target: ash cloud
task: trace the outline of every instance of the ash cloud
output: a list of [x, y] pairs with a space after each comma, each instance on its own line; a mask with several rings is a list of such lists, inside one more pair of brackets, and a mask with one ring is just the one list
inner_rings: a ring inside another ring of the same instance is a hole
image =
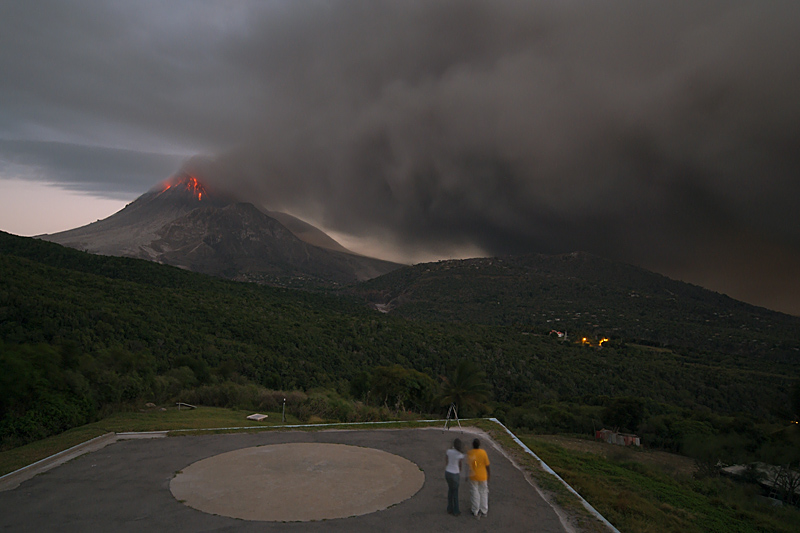
[[[262, 124], [247, 137], [247, 144], [215, 159], [223, 174], [273, 209], [288, 209], [322, 222], [326, 227], [358, 235], [378, 234], [408, 253], [471, 244], [493, 254], [587, 250], [690, 279], [703, 279], [707, 285], [728, 292], [755, 282], [761, 294], [800, 290], [793, 266], [800, 266], [800, 221], [796, 205], [800, 195], [800, 49], [794, 30], [800, 19], [798, 4], [756, 5], [750, 2], [606, 3], [580, 2], [489, 3], [337, 4], [294, 11], [287, 19], [254, 22], [249, 39], [229, 50], [230, 57], [271, 89], [255, 112]], [[770, 259], [781, 256], [780, 282], [767, 283]]]
[[[12, 111], [0, 111], [0, 132], [59, 130], [68, 118], [77, 116], [82, 143], [98, 129], [149, 151], [155, 143], [193, 147], [208, 158], [188, 164], [217, 185], [274, 210], [287, 210], [337, 232], [380, 241], [407, 258], [478, 248], [488, 254], [587, 251], [633, 263], [740, 297], [800, 314], [800, 233], [796, 203], [800, 196], [800, 42], [796, 38], [800, 7], [796, 2], [612, 2], [535, 0], [530, 2], [420, 1], [388, 2], [293, 2], [205, 4], [183, 19], [180, 11], [154, 13], [154, 3], [96, 7], [88, 19], [69, 12], [81, 32], [56, 29], [63, 55], [95, 47], [113, 34], [109, 51], [81, 55], [79, 71], [106, 73], [87, 83], [63, 73], [56, 61], [30, 67], [0, 52], [0, 66], [18, 76], [1, 98], [14, 101], [33, 118], [19, 123]], [[24, 27], [0, 36], [1, 50], [19, 49]], [[48, 117], [24, 92], [31, 87], [47, 104]], [[38, 82], [56, 76], [52, 95]]]

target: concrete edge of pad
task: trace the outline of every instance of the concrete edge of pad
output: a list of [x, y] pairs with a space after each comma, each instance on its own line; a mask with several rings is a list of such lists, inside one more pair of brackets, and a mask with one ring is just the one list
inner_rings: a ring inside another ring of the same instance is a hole
[[[518, 437], [496, 418], [490, 418], [489, 420], [497, 424], [503, 430], [522, 448], [525, 453], [533, 457], [540, 465], [545, 472], [553, 476], [570, 492], [577, 497], [582, 506], [595, 518], [614, 533], [620, 533], [618, 529], [612, 524], [587, 501], [571, 486], [525, 444]], [[504, 450], [500, 445], [498, 450], [517, 468], [524, 473], [526, 479], [537, 491], [544, 500], [551, 506], [558, 516], [564, 528], [568, 531], [574, 531], [567, 518], [559, 507], [552, 502], [550, 498], [545, 495], [537, 484], [533, 481], [524, 468], [521, 468]], [[498, 447], [493, 441], [492, 439], [493, 446]]]
[[163, 431], [134, 432], [128, 432], [116, 433], [117, 440], [123, 440], [146, 439], [161, 438], [165, 438], [170, 431]]
[[109, 445], [121, 440], [158, 438], [166, 437], [167, 431], [155, 431], [151, 432], [130, 432], [116, 433], [110, 432], [94, 438], [52, 455], [0, 477], [0, 492], [15, 489], [23, 482], [65, 463], [79, 456], [99, 450]]
[[52, 455], [0, 477], [0, 491], [5, 491], [14, 489], [19, 486], [22, 482], [26, 481], [41, 473], [45, 472], [79, 456], [104, 448], [104, 447], [117, 441], [117, 433], [107, 433]]

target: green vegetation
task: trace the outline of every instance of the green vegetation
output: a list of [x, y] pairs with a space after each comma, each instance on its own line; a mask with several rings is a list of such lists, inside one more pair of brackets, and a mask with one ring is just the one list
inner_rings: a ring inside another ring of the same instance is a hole
[[756, 485], [743, 484], [717, 477], [698, 479], [671, 472], [669, 468], [649, 465], [637, 457], [648, 452], [621, 450], [607, 458], [597, 454], [571, 450], [528, 435], [521, 435], [522, 440], [605, 517], [619, 529], [626, 532], [756, 532], [761, 531], [794, 532], [800, 520], [800, 511], [791, 507], [776, 507], [771, 503], [758, 497], [759, 490]]
[[488, 398], [489, 392], [486, 381], [486, 374], [480, 370], [475, 362], [465, 359], [460, 362], [451, 377], [442, 377], [440, 400], [440, 405], [445, 406], [454, 405], [466, 417], [472, 412], [485, 410], [485, 403]]
[[646, 270], [583, 253], [574, 253], [557, 256], [534, 255], [447, 261], [417, 265], [395, 271], [351, 288], [349, 292], [366, 301], [388, 305], [394, 314], [421, 321], [442, 321], [490, 325], [523, 326], [544, 334], [556, 329], [579, 341], [585, 335], [594, 346], [602, 337], [659, 347], [674, 347], [705, 359], [722, 354], [740, 356], [737, 365], [754, 356], [785, 362], [796, 361], [800, 354], [800, 318], [749, 305], [700, 287], [673, 280]]
[[[247, 410], [199, 406], [195, 409], [184, 408], [179, 410], [175, 405], [165, 408], [152, 408], [134, 411], [118, 412], [84, 427], [97, 428], [105, 432], [130, 432], [169, 431], [195, 429], [246, 427], [257, 428], [284, 425], [281, 421], [281, 412], [264, 412], [269, 416], [266, 420], [259, 422], [246, 419], [248, 415], [253, 414], [253, 410]], [[286, 419], [286, 424], [299, 423], [298, 419], [290, 415]]]

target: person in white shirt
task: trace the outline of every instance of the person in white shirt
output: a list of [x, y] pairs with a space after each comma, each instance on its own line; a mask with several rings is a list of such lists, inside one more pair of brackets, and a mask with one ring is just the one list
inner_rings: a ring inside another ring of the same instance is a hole
[[460, 440], [456, 438], [453, 443], [453, 447], [447, 450], [446, 455], [446, 465], [445, 476], [448, 486], [448, 496], [447, 513], [456, 516], [460, 515], [458, 496], [458, 491], [462, 464], [465, 456], [462, 452], [462, 445]]

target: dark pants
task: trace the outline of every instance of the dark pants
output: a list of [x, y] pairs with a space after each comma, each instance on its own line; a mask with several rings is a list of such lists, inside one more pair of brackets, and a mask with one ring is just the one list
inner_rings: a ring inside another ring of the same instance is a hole
[[448, 486], [448, 497], [447, 512], [456, 515], [460, 514], [458, 496], [459, 481], [460, 475], [448, 472], [444, 472]]

